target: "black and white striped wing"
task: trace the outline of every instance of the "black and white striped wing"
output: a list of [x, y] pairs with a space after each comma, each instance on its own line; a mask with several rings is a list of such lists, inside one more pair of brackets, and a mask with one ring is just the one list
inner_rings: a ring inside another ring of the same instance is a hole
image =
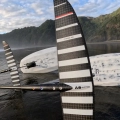
[[13, 54], [10, 47], [9, 46], [7, 42], [3, 41], [3, 45], [5, 52], [5, 54], [7, 62], [9, 69], [11, 69], [10, 73], [13, 85], [14, 86], [20, 86], [20, 80], [18, 71], [15, 59], [14, 58]]
[[81, 26], [75, 13], [72, 7], [68, 1], [66, 0], [54, 0], [55, 17], [56, 33], [56, 37], [58, 54], [59, 70], [59, 74], [60, 82], [67, 84], [73, 87], [73, 89], [69, 91], [61, 93], [62, 104], [63, 110], [63, 119], [66, 120], [94, 120], [93, 115], [94, 111], [93, 104], [94, 100], [93, 91], [93, 81], [91, 69], [90, 64], [89, 57], [85, 41], [81, 27]]

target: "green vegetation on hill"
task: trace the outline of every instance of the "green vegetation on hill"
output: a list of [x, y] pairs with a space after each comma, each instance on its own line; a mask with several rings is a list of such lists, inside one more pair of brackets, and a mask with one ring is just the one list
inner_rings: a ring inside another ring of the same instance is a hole
[[[28, 47], [40, 46], [47, 45], [45, 46], [50, 45], [54, 45], [55, 43], [55, 24], [53, 20], [48, 20], [44, 22], [41, 26], [37, 27], [27, 27], [19, 29], [16, 29], [9, 33], [4, 34], [0, 35], [0, 41], [2, 42], [3, 40], [7, 41], [10, 45], [10, 46], [15, 48]], [[1, 47], [2, 47], [1, 43], [0, 46]]]
[[102, 15], [96, 18], [84, 17], [79, 17], [79, 19], [81, 22], [85, 36], [86, 40], [89, 42], [99, 42], [113, 40], [120, 40], [120, 7], [118, 10], [113, 12], [113, 13], [105, 15]]
[[[56, 44], [55, 37], [55, 22], [52, 20], [48, 20], [43, 23], [43, 24], [38, 27], [27, 27], [20, 29], [16, 29], [9, 33], [4, 34], [0, 35], [0, 41], [6, 40], [11, 46], [16, 48], [19, 47], [30, 47], [48, 45], [54, 45]], [[102, 15], [96, 18], [90, 17], [78, 17], [83, 29], [83, 33], [84, 31], [86, 41], [91, 42], [99, 42], [113, 40], [120, 40], [120, 7], [118, 10], [113, 12], [113, 13], [105, 15]], [[1, 48], [1, 43], [0, 46]]]

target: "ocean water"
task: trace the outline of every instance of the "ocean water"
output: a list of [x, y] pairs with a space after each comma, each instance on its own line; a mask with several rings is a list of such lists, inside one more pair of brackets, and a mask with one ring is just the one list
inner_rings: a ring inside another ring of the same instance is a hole
[[[62, 111], [60, 99], [60, 93], [58, 92], [42, 92], [28, 91], [24, 91], [17, 93], [14, 92], [14, 90], [0, 90], [0, 120], [62, 120]], [[120, 120], [120, 92], [119, 94], [120, 88], [118, 87], [95, 87], [95, 120]], [[53, 72], [44, 74], [24, 74], [20, 71], [21, 84], [23, 85], [27, 84], [39, 84], [45, 82], [51, 81], [59, 78], [57, 72]], [[13, 52], [15, 56], [18, 66], [21, 59], [27, 55], [38, 50], [43, 49], [41, 48], [33, 48], [31, 49], [24, 49], [19, 52], [19, 50], [14, 50]], [[12, 85], [9, 73], [4, 73], [6, 74], [0, 74], [0, 85]], [[4, 52], [0, 52], [0, 69], [6, 69], [7, 67]], [[89, 51], [91, 55], [100, 54], [102, 54], [100, 50], [98, 50], [98, 54], [97, 51], [98, 47], [95, 46], [94, 49], [91, 45], [87, 48], [91, 49]], [[106, 53], [110, 53], [111, 51], [110, 46], [109, 48], [108, 46], [109, 50], [103, 52]], [[102, 50], [102, 46], [98, 48]]]

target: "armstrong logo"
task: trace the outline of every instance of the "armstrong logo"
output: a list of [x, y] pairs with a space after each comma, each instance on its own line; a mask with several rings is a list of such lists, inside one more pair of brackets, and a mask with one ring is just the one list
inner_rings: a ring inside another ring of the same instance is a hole
[[90, 88], [90, 86], [82, 86], [82, 88]]
[[90, 88], [90, 86], [76, 86], [75, 89], [85, 89]]
[[81, 86], [76, 86], [75, 89], [81, 89]]

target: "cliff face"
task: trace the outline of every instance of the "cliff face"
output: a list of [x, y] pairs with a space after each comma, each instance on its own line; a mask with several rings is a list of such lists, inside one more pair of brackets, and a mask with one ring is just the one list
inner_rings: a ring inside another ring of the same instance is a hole
[[[6, 40], [11, 46], [12, 47], [16, 48], [21, 47], [29, 47], [49, 45], [54, 45], [56, 44], [55, 37], [55, 22], [52, 20], [46, 20], [41, 26], [37, 27], [27, 27], [20, 29], [16, 29], [9, 33], [8, 33], [1, 35], [0, 36], [0, 41]], [[99, 42], [113, 40], [120, 40], [120, 9], [117, 9], [119, 10], [113, 12], [113, 13], [105, 15], [102, 15], [96, 18], [88, 17], [78, 17], [81, 23], [85, 37], [86, 41], [91, 42]], [[2, 46], [0, 43], [0, 47]]]
[[88, 18], [90, 17], [84, 18], [85, 19], [79, 17], [80, 22], [81, 20], [82, 25], [86, 40], [89, 42], [99, 42], [113, 40], [120, 40], [120, 7], [118, 10], [113, 12], [113, 13], [105, 15], [102, 15], [96, 18]]

